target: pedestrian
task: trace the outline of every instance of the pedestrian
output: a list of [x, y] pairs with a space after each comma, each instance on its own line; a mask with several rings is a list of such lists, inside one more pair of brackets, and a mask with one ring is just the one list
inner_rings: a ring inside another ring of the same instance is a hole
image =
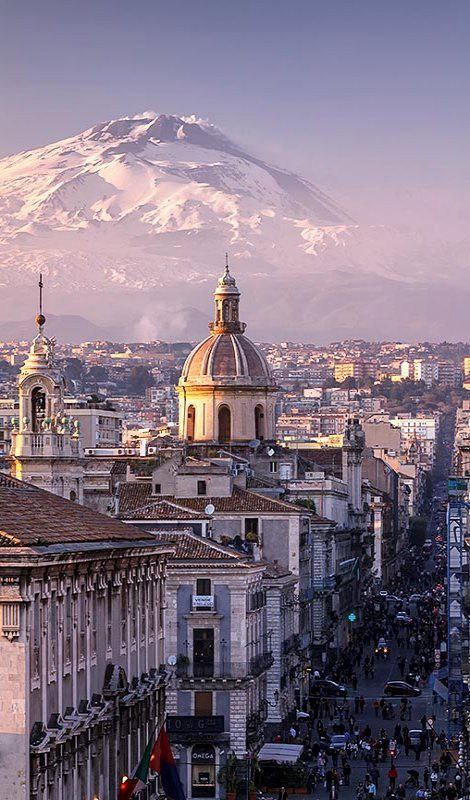
[[373, 707], [375, 715], [375, 717], [378, 717], [379, 710], [380, 708], [380, 704], [378, 700], [376, 698], [373, 702]]
[[325, 787], [327, 791], [327, 793], [331, 796], [332, 789], [333, 783], [333, 772], [330, 768], [326, 773], [325, 778]]
[[360, 707], [360, 703], [359, 696], [355, 696], [354, 701], [355, 713], [358, 714], [359, 712]]
[[283, 786], [281, 786], [281, 787], [278, 794], [278, 800], [287, 800], [288, 796], [288, 794], [286, 788]]
[[360, 711], [361, 715], [364, 711], [365, 703], [365, 699], [363, 695], [361, 694], [359, 698], [359, 703]]
[[374, 800], [376, 797], [377, 792], [376, 785], [371, 781], [368, 786], [367, 789], [367, 794], [370, 799], [370, 800]]
[[343, 770], [344, 782], [345, 786], [349, 786], [350, 784], [351, 767], [348, 761], [346, 761], [346, 762], [343, 766]]
[[423, 775], [423, 780], [426, 790], [429, 788], [430, 772], [428, 768], [429, 767], [425, 767]]
[[354, 691], [357, 691], [358, 682], [358, 678], [356, 673], [355, 672], [352, 674], [351, 681], [353, 688]]
[[395, 788], [396, 782], [398, 775], [397, 770], [393, 762], [393, 760], [390, 768], [388, 772], [389, 784], [390, 789], [394, 790]]

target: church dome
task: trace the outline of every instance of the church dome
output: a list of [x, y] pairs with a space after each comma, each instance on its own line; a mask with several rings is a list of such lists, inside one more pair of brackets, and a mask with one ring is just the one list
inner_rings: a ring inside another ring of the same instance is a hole
[[202, 443], [248, 443], [255, 440], [273, 440], [275, 433], [275, 394], [277, 390], [266, 359], [257, 347], [244, 335], [245, 325], [239, 318], [239, 308], [240, 294], [227, 262], [224, 273], [219, 279], [214, 294], [214, 320], [209, 325], [210, 335], [196, 346], [186, 359], [178, 385], [179, 403], [179, 428], [181, 438], [187, 442]]
[[181, 382], [202, 385], [207, 383], [262, 386], [272, 386], [273, 382], [269, 367], [263, 355], [251, 341], [241, 333], [231, 332], [222, 332], [212, 334], [196, 346], [187, 358], [182, 371]]

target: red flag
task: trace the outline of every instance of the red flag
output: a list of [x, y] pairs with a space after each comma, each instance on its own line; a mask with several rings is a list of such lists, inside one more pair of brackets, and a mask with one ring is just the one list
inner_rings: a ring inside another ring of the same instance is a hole
[[160, 776], [164, 792], [172, 800], [186, 800], [183, 787], [181, 783], [167, 734], [165, 728], [162, 727], [151, 753], [150, 760], [150, 768]]

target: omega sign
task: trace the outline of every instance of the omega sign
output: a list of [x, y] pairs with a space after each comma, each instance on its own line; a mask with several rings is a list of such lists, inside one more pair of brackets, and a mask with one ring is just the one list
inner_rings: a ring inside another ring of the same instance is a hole
[[218, 734], [224, 732], [224, 715], [210, 716], [199, 716], [195, 717], [189, 716], [173, 716], [169, 715], [166, 720], [168, 734], [172, 735], [183, 734]]

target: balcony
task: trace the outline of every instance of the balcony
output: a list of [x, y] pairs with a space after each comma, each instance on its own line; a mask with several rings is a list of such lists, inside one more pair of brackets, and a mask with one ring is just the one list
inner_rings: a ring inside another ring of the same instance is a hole
[[296, 649], [299, 645], [299, 638], [300, 638], [298, 634], [293, 634], [283, 641], [282, 647], [282, 651], [284, 655], [285, 655]]
[[215, 595], [191, 595], [191, 611], [196, 612], [206, 612], [215, 611]]
[[197, 681], [206, 682], [229, 681], [236, 681], [245, 680], [252, 677], [257, 677], [270, 668], [274, 661], [271, 652], [266, 652], [251, 658], [249, 662], [233, 663], [226, 663], [223, 661], [217, 665], [210, 660], [192, 662], [188, 660], [186, 664], [182, 659], [176, 666], [176, 676], [185, 683]]
[[266, 652], [258, 655], [250, 659], [250, 674], [255, 677], [261, 674], [270, 668], [274, 662], [274, 659], [271, 652]]

